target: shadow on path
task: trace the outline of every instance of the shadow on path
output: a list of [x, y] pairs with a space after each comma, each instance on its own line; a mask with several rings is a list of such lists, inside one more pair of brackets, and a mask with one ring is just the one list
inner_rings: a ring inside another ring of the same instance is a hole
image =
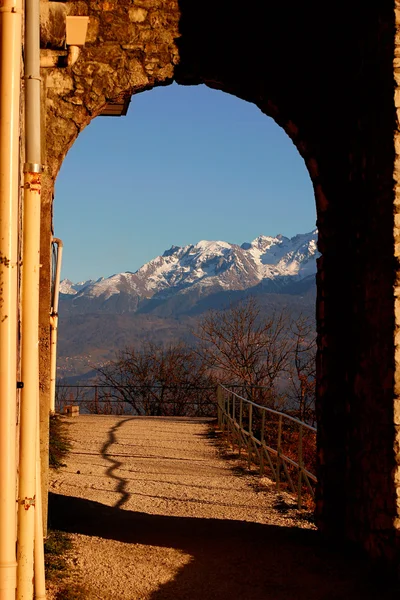
[[121, 498], [115, 503], [115, 508], [120, 508], [127, 502], [131, 495], [126, 490], [128, 480], [118, 476], [116, 472], [124, 463], [115, 459], [114, 457], [118, 456], [122, 457], [127, 455], [121, 455], [113, 453], [108, 453], [108, 451], [113, 444], [117, 443], [116, 431], [129, 421], [134, 420], [134, 416], [129, 418], [122, 419], [108, 431], [108, 438], [102, 447], [100, 451], [101, 456], [112, 465], [106, 470], [106, 475], [117, 481], [116, 492], [121, 493]]
[[383, 600], [395, 600], [400, 592], [390, 588], [387, 580], [374, 578], [361, 558], [324, 546], [317, 531], [280, 527], [240, 521], [152, 515], [109, 507], [96, 502], [50, 493], [50, 527], [60, 530], [124, 542], [179, 549], [191, 555], [192, 561], [181, 569], [174, 578], [152, 594], [152, 600]]

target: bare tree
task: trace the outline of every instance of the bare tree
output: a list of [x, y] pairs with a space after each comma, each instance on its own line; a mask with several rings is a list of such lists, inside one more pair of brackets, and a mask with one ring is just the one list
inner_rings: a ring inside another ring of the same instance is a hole
[[108, 386], [108, 395], [113, 394], [114, 398], [129, 403], [137, 414], [154, 415], [184, 415], [199, 411], [205, 414], [204, 407], [210, 402], [210, 386], [214, 385], [206, 367], [195, 353], [188, 347], [180, 343], [170, 345], [166, 347], [148, 342], [139, 350], [132, 348], [128, 348], [118, 354], [117, 359], [105, 367], [98, 369], [99, 376], [98, 381], [100, 385]]
[[302, 316], [295, 320], [284, 311], [265, 316], [253, 296], [223, 311], [211, 311], [203, 317], [195, 334], [199, 342], [197, 348], [192, 349], [181, 343], [165, 346], [147, 342], [139, 349], [127, 348], [118, 354], [116, 360], [99, 369], [98, 385], [104, 386], [96, 406], [100, 406], [104, 400], [108, 412], [113, 403], [128, 403], [136, 415], [179, 415], [210, 414], [209, 405], [213, 398], [213, 387], [217, 381], [243, 388], [239, 392], [260, 404], [292, 411], [301, 419], [310, 423], [314, 423], [315, 389], [315, 343], [312, 323]]
[[291, 323], [291, 333], [293, 340], [293, 346], [291, 359], [289, 363], [289, 384], [287, 393], [289, 402], [289, 408], [294, 409], [298, 418], [312, 425], [315, 425], [315, 403], [316, 381], [316, 352], [315, 325], [310, 319], [301, 315], [299, 318]]
[[[224, 311], [211, 311], [202, 319], [195, 335], [200, 340], [199, 353], [204, 363], [217, 374], [220, 380], [234, 384], [243, 386], [248, 397], [254, 397], [254, 391], [259, 386], [264, 388], [262, 399], [265, 404], [276, 405], [279, 396], [278, 381], [287, 369], [294, 341], [290, 338], [290, 319], [284, 311], [264, 317], [254, 297], [250, 297], [245, 300], [228, 308]], [[256, 394], [259, 401], [260, 395]]]

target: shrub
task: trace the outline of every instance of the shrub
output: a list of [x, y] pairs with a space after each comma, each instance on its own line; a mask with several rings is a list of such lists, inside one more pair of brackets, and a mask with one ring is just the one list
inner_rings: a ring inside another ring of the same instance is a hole
[[49, 466], [54, 469], [58, 469], [66, 465], [62, 462], [68, 454], [71, 448], [71, 444], [68, 436], [67, 425], [59, 415], [51, 415], [50, 418], [49, 447]]

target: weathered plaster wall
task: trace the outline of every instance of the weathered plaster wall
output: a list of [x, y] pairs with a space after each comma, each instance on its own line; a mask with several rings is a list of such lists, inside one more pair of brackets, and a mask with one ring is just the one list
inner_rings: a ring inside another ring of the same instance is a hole
[[393, 180], [395, 119], [393, 69], [395, 22], [392, 2], [383, 0], [371, 7], [359, 1], [334, 5], [327, 19], [325, 4], [313, 0], [307, 3], [275, 3], [259, 0], [235, 9], [229, 0], [206, 4], [190, 0], [80, 1], [67, 3], [68, 14], [90, 15], [88, 40], [79, 60], [72, 68], [43, 71], [46, 97], [46, 189], [43, 195], [41, 344], [42, 402], [47, 402], [49, 273], [52, 186], [64, 156], [81, 130], [99, 113], [106, 102], [128, 92], [134, 94], [175, 80], [183, 84], [204, 83], [254, 103], [286, 130], [303, 157], [315, 188], [321, 257], [318, 267], [318, 369], [319, 485], [317, 511], [319, 526], [326, 534], [355, 540], [373, 555], [394, 558], [399, 546], [394, 523], [400, 511], [396, 496], [395, 429], [393, 416], [395, 359], [394, 344], [394, 297]]

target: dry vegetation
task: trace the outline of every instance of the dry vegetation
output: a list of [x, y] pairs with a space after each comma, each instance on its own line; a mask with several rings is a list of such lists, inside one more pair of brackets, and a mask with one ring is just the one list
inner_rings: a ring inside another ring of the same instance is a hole
[[284, 311], [265, 317], [254, 298], [250, 297], [224, 311], [210, 311], [200, 322], [195, 334], [198, 343], [191, 347], [184, 343], [158, 344], [145, 341], [140, 348], [128, 347], [118, 353], [117, 358], [99, 369], [94, 388], [58, 386], [58, 406], [74, 402], [79, 403], [85, 412], [100, 414], [137, 414], [159, 416], [202, 416], [215, 414], [215, 387], [218, 382], [228, 383], [246, 398], [251, 399], [262, 405], [289, 411], [308, 423], [315, 423], [315, 336], [312, 322], [304, 317], [293, 318]]

